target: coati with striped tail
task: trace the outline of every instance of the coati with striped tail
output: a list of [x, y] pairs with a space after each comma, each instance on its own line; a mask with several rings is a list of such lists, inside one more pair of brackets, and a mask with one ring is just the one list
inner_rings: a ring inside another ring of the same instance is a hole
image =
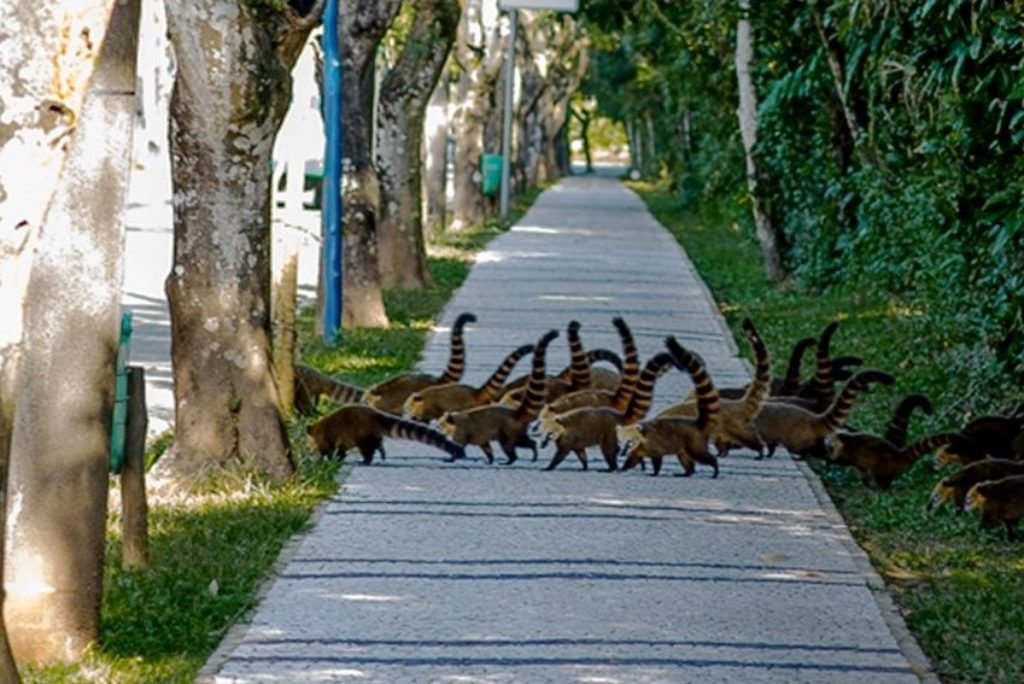
[[[747, 318], [742, 321], [742, 328], [753, 348], [756, 362], [754, 380], [747, 385], [747, 390], [740, 399], [720, 399], [718, 419], [711, 434], [711, 439], [715, 444], [718, 458], [725, 457], [733, 446], [742, 446], [753, 450], [759, 454], [763, 454], [765, 446], [754, 425], [754, 421], [768, 397], [771, 379], [771, 363], [767, 349], [751, 320]], [[665, 408], [657, 417], [695, 417], [698, 412], [697, 402], [688, 401]]]
[[882, 490], [888, 490], [894, 481], [908, 469], [923, 455], [940, 447], [951, 447], [955, 449], [962, 438], [958, 433], [942, 433], [923, 438], [909, 446], [901, 448], [881, 437], [865, 433], [853, 433], [837, 432], [830, 443], [831, 451], [829, 457], [834, 463], [856, 467], [864, 484], [874, 483]]
[[970, 421], [962, 430], [962, 434], [975, 442], [986, 452], [995, 458], [1014, 458], [1014, 453], [1012, 445], [1014, 440], [1024, 429], [1024, 421], [1017, 417], [1001, 415], [986, 415]]
[[952, 504], [958, 514], [962, 511], [968, 491], [975, 485], [981, 482], [995, 480], [1014, 475], [1024, 475], [1024, 463], [1017, 461], [1005, 459], [985, 459], [968, 465], [940, 481], [934, 489], [926, 505], [926, 511], [930, 511], [946, 503]]
[[1024, 516], [1024, 475], [1014, 475], [997, 480], [978, 483], [971, 488], [966, 496], [964, 510], [969, 511], [979, 510], [981, 517], [981, 528], [988, 529], [993, 527], [1001, 521], [1006, 529], [1008, 540], [1017, 540], [1018, 523]]
[[516, 447], [523, 446], [530, 448], [537, 459], [536, 443], [527, 435], [527, 428], [530, 422], [537, 414], [544, 400], [546, 371], [545, 364], [546, 350], [551, 341], [558, 336], [558, 331], [552, 330], [545, 334], [535, 346], [530, 381], [527, 386], [525, 396], [517, 408], [494, 404], [463, 411], [445, 413], [439, 420], [439, 430], [457, 443], [478, 445], [492, 464], [494, 459], [491, 442], [497, 441], [508, 459], [507, 465], [517, 460]]
[[917, 408], [927, 415], [931, 415], [934, 411], [930, 400], [922, 394], [910, 394], [903, 398], [896, 407], [892, 418], [885, 434], [885, 439], [892, 444], [902, 448], [905, 442], [911, 416]]
[[302, 413], [312, 412], [321, 397], [325, 397], [334, 402], [341, 404], [357, 404], [362, 401], [364, 389], [345, 383], [305, 365], [295, 363], [294, 372], [294, 403], [296, 410]]
[[451, 330], [451, 348], [447, 367], [440, 377], [424, 373], [404, 373], [380, 382], [365, 391], [363, 399], [364, 403], [379, 410], [395, 414], [401, 413], [404, 402], [410, 394], [431, 386], [458, 382], [462, 377], [465, 366], [465, 348], [463, 333], [466, 324], [476, 322], [476, 316], [471, 313], [462, 313], [457, 318]]
[[619, 450], [617, 431], [618, 426], [633, 424], [644, 418], [653, 400], [653, 390], [657, 379], [673, 365], [679, 366], [670, 353], [660, 353], [650, 359], [645, 366], [627, 407], [619, 410], [613, 406], [593, 406], [578, 408], [559, 414], [551, 413], [541, 420], [540, 431], [546, 434], [545, 443], [549, 437], [555, 440], [556, 453], [545, 470], [553, 470], [571, 453], [575, 453], [579, 459], [583, 470], [589, 469], [586, 448], [599, 445], [606, 462], [608, 473], [617, 470], [617, 457]]
[[426, 423], [450, 411], [466, 410], [475, 406], [480, 406], [491, 403], [500, 391], [509, 374], [521, 358], [533, 352], [535, 345], [529, 344], [518, 348], [508, 355], [483, 385], [477, 387], [456, 383], [428, 387], [409, 396], [404, 405], [404, 413], [411, 419]]
[[574, 392], [591, 388], [591, 375], [590, 364], [580, 337], [579, 332], [581, 325], [579, 321], [571, 320], [567, 328], [567, 336], [570, 353], [569, 380]]
[[541, 410], [539, 418], [542, 422], [554, 415], [565, 413], [577, 408], [608, 406], [621, 413], [628, 407], [640, 376], [640, 365], [639, 352], [630, 329], [621, 317], [614, 317], [613, 323], [620, 337], [625, 361], [621, 380], [614, 392], [597, 388], [573, 392], [553, 400], [549, 398], [547, 404]]
[[[772, 378], [770, 387], [769, 396], [777, 397], [794, 395], [800, 388], [800, 374], [803, 356], [808, 349], [816, 344], [816, 338], [807, 337], [798, 341], [791, 352], [785, 376], [781, 378]], [[741, 399], [746, 393], [749, 387], [749, 383], [741, 387], [719, 388], [720, 399], [727, 399], [732, 400]], [[695, 396], [688, 396], [687, 401], [693, 400]]]
[[370, 465], [377, 450], [384, 456], [383, 437], [389, 437], [419, 442], [448, 452], [450, 462], [465, 457], [464, 448], [446, 438], [438, 432], [423, 425], [362, 405], [351, 405], [343, 407], [307, 426], [307, 435], [319, 455], [326, 456], [336, 453], [343, 459], [349, 450], [356, 448], [360, 451], [364, 464]]
[[766, 402], [755, 421], [755, 427], [768, 449], [767, 456], [771, 457], [776, 447], [782, 445], [795, 456], [824, 458], [826, 454], [824, 440], [836, 432], [843, 426], [851, 411], [857, 396], [873, 383], [891, 385], [895, 381], [891, 375], [877, 370], [860, 371], [846, 382], [841, 392], [824, 412], [816, 413], [795, 405], [774, 401]]
[[[621, 380], [620, 372], [623, 368], [623, 362], [617, 354], [607, 349], [595, 349], [586, 352], [591, 374], [591, 388], [613, 391], [617, 388]], [[553, 401], [573, 391], [570, 366], [565, 368], [557, 375], [546, 379], [546, 396], [548, 401]], [[519, 377], [507, 384], [495, 403], [513, 407], [518, 406], [522, 399], [530, 376], [528, 374]], [[616, 371], [594, 365], [600, 362], [607, 362], [616, 367]]]
[[621, 427], [616, 431], [620, 442], [630, 443], [622, 470], [628, 470], [643, 463], [645, 457], [652, 461], [652, 476], [657, 476], [660, 472], [664, 456], [675, 454], [687, 478], [695, 472], [695, 463], [710, 465], [714, 470], [713, 477], [717, 478], [719, 472], [718, 459], [709, 452], [710, 436], [716, 426], [720, 409], [719, 395], [704, 365], [696, 355], [682, 347], [674, 337], [668, 337], [665, 342], [676, 361], [690, 376], [696, 388], [698, 412], [695, 418], [675, 417], [661, 417], [640, 423]]

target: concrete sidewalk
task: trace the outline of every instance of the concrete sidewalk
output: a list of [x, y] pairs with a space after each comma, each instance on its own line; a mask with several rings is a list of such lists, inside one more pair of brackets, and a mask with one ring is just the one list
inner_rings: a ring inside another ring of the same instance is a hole
[[[556, 472], [542, 472], [551, 448], [535, 464], [522, 457], [513, 467], [489, 466], [473, 447], [470, 462], [442, 464], [441, 454], [402, 442], [390, 442], [386, 462], [354, 467], [340, 494], [324, 507], [313, 530], [296, 540], [251, 622], [234, 628], [201, 677], [220, 682], [356, 681], [361, 682], [913, 682], [928, 677], [923, 660], [849, 533], [813, 481], [786, 455], [758, 463], [742, 450], [723, 460], [719, 480], [700, 465], [694, 478], [682, 479], [674, 462], [656, 479], [640, 473], [581, 472], [571, 457]], [[632, 193], [610, 179], [571, 178], [546, 192], [516, 227], [490, 244], [443, 315], [442, 328], [463, 311], [474, 311], [480, 320], [467, 331], [468, 382], [482, 381], [510, 349], [556, 327], [562, 333], [548, 354], [553, 368], [567, 363], [564, 328], [571, 317], [581, 321], [585, 345], [619, 348], [610, 319], [621, 314], [631, 324], [644, 358], [660, 350], [669, 332], [703, 356], [719, 386], [736, 385], [748, 376], [719, 314], [683, 252]], [[434, 372], [444, 366], [449, 338], [446, 329], [432, 335], [420, 367]], [[689, 390], [686, 376], [673, 371], [658, 384], [655, 410]]]

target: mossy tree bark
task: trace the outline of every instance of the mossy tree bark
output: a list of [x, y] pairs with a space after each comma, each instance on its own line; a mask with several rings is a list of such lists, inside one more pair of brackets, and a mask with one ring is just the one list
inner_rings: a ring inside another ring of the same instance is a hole
[[293, 2], [280, 11], [238, 0], [200, 0], [196, 2], [167, 4], [168, 25], [177, 60], [177, 74], [171, 100], [171, 151], [174, 192], [174, 261], [165, 285], [170, 306], [176, 413], [174, 445], [158, 464], [158, 473], [187, 486], [204, 474], [242, 460], [278, 480], [293, 472], [272, 369], [270, 301], [271, 262], [270, 174], [273, 143], [291, 99], [291, 71], [310, 31], [319, 21], [323, 2]]
[[423, 126], [427, 102], [435, 87], [453, 42], [460, 12], [457, 0], [424, 0], [415, 5], [412, 26], [402, 50], [382, 84], [378, 107], [377, 166], [380, 181], [379, 264], [382, 283], [385, 288], [415, 289], [429, 286], [431, 281], [426, 262], [421, 202]]

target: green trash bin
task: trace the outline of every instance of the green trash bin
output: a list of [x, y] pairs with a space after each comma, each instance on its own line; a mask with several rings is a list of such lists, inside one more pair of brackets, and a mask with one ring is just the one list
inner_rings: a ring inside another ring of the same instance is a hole
[[493, 196], [497, 194], [500, 188], [502, 171], [502, 155], [496, 154], [483, 154], [481, 158], [482, 186], [482, 193], [487, 196]]

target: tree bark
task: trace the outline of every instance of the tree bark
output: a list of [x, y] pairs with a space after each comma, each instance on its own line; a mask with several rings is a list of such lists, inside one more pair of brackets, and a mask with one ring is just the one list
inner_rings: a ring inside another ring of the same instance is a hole
[[174, 188], [174, 266], [165, 283], [170, 307], [176, 412], [174, 446], [159, 462], [157, 472], [187, 486], [208, 472], [242, 461], [279, 480], [294, 472], [272, 369], [270, 300], [271, 258], [270, 172], [273, 143], [290, 102], [291, 82], [289, 73], [323, 7], [318, 2], [302, 17], [289, 7], [274, 13], [256, 13], [248, 2], [203, 1], [167, 4], [168, 26], [177, 59], [177, 74], [171, 100], [171, 153]]
[[423, 203], [424, 231], [429, 234], [439, 234], [446, 228], [447, 180], [447, 153], [449, 132], [448, 119], [448, 82], [446, 77], [442, 77], [436, 86], [427, 106], [424, 126]]
[[777, 235], [768, 215], [763, 206], [759, 190], [759, 170], [756, 158], [756, 150], [758, 130], [758, 103], [750, 68], [754, 53], [754, 38], [749, 18], [749, 0], [739, 0], [740, 16], [737, 23], [735, 62], [739, 96], [737, 113], [744, 149], [748, 191], [757, 235], [762, 253], [766, 277], [773, 282], [783, 279], [785, 275], [780, 258]]
[[374, 62], [376, 48], [393, 20], [402, 0], [381, 0], [348, 6], [339, 15], [339, 24], [342, 70], [342, 125], [342, 218], [344, 229], [342, 325], [346, 328], [363, 327], [384, 327], [389, 324], [382, 297], [378, 255], [379, 182], [371, 157]]
[[[10, 626], [10, 645], [18, 662], [46, 664], [77, 659], [99, 635], [111, 416], [114, 388], [114, 358], [119, 337], [124, 209], [134, 113], [135, 61], [140, 3], [83, 2], [62, 4], [59, 11], [41, 12], [25, 3], [0, 24], [25, 33], [0, 37], [0, 41], [33, 39], [20, 56], [39, 54], [42, 65], [18, 65], [11, 89], [0, 96], [6, 114], [14, 114], [13, 139], [4, 144], [5, 160], [9, 145], [28, 144], [19, 151], [44, 162], [42, 184], [23, 197], [13, 194], [5, 162], [3, 199], [27, 200], [25, 217], [14, 226], [27, 233], [38, 229], [24, 292], [15, 299], [25, 306], [18, 316], [21, 359], [14, 378], [5, 377], [4, 423], [9, 423], [9, 514], [6, 520], [4, 621]], [[32, 80], [40, 76], [53, 78], [49, 83]], [[32, 181], [41, 183], [33, 167]]]
[[427, 102], [436, 85], [454, 39], [460, 9], [456, 0], [423, 0], [416, 4], [411, 28], [401, 53], [383, 81], [378, 105], [377, 162], [381, 193], [379, 230], [380, 276], [384, 288], [418, 289], [433, 284], [427, 269], [421, 203], [423, 126]]
[[863, 129], [854, 110], [849, 103], [844, 85], [845, 81], [843, 59], [840, 50], [828, 36], [825, 29], [823, 19], [819, 10], [812, 9], [816, 30], [826, 55], [837, 99], [855, 151], [860, 162], [866, 166], [871, 165], [871, 160], [863, 144]]

